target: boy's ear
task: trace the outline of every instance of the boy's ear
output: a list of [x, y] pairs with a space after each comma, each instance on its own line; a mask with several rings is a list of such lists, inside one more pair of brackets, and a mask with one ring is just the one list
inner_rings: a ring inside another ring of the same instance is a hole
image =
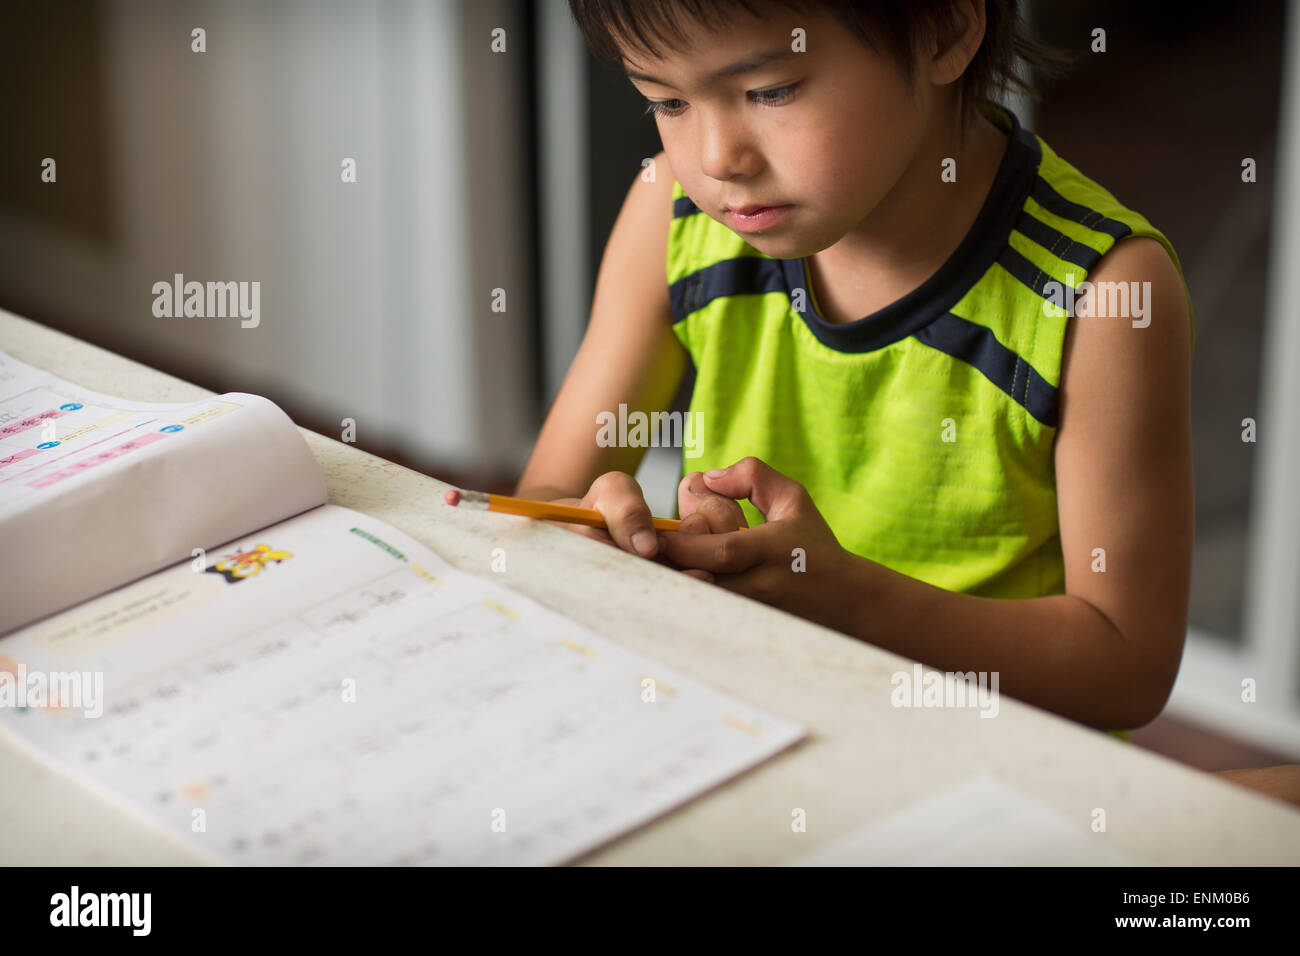
[[930, 81], [937, 85], [947, 85], [959, 79], [974, 58], [983, 40], [986, 27], [984, 0], [960, 0], [950, 5], [933, 27], [928, 51], [930, 55]]

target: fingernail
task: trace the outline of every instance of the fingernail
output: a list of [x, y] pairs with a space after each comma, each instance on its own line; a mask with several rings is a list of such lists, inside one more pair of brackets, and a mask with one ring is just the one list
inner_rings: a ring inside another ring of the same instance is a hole
[[638, 531], [632, 537], [632, 543], [635, 549], [641, 554], [648, 557], [654, 553], [656, 545], [656, 540], [653, 532], [645, 531]]
[[708, 478], [717, 478], [725, 475], [728, 469], [725, 468], [721, 469], [713, 469], [705, 473]]
[[708, 490], [704, 484], [701, 476], [698, 473], [693, 475], [688, 489], [695, 494], [702, 494]]

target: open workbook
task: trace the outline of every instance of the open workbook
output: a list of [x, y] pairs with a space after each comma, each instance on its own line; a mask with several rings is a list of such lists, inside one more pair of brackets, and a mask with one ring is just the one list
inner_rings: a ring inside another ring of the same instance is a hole
[[324, 477], [298, 429], [278, 407], [260, 396], [236, 392], [181, 405], [133, 402], [91, 391], [0, 354], [0, 727], [34, 754], [130, 809], [213, 861], [262, 864], [539, 864], [569, 861], [762, 761], [803, 737], [803, 730], [634, 653], [494, 581], [458, 570], [402, 531], [366, 515], [328, 503]]

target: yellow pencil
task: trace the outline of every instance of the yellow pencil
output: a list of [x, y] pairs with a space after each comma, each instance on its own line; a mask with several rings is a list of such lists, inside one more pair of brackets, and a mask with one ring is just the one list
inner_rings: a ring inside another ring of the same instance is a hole
[[[575, 506], [515, 497], [499, 494], [453, 489], [444, 492], [444, 501], [451, 506], [467, 505], [477, 509], [547, 520], [555, 520], [597, 527], [607, 527], [604, 517], [598, 510]], [[680, 519], [653, 517], [652, 522], [655, 530], [666, 531], [678, 530]]]

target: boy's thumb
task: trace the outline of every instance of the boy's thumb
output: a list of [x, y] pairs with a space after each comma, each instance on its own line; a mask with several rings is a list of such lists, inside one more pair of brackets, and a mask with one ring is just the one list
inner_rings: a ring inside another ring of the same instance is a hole
[[768, 521], [776, 520], [798, 511], [806, 493], [802, 485], [796, 480], [777, 471], [758, 458], [749, 456], [724, 469], [715, 469], [704, 473], [703, 477], [709, 489], [735, 499], [748, 499]]

